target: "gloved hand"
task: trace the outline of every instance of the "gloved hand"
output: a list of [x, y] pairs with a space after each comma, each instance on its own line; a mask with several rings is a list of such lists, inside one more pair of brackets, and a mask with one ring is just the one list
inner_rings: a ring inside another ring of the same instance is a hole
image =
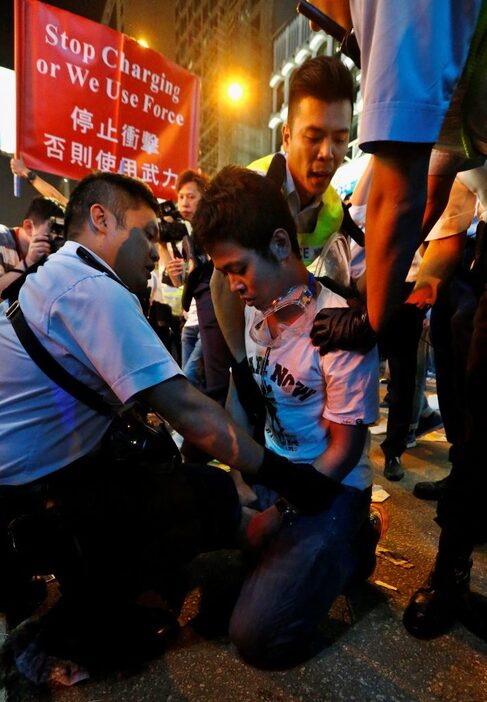
[[316, 316], [310, 334], [313, 345], [318, 346], [321, 355], [340, 349], [365, 353], [373, 347], [377, 340], [376, 334], [370, 326], [366, 309], [347, 308], [323, 308]]
[[328, 508], [336, 496], [344, 490], [342, 484], [316, 470], [311, 464], [299, 463], [294, 463], [283, 457], [265, 448], [263, 461], [257, 473], [251, 476], [246, 476], [248, 482], [261, 484], [277, 492], [303, 513], [315, 513]]

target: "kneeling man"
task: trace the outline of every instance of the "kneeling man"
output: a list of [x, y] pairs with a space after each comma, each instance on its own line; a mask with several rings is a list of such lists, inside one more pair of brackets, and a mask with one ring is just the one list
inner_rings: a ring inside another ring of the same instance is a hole
[[[230, 289], [237, 292], [245, 303], [245, 338], [247, 359], [266, 405], [265, 449], [291, 460], [302, 473], [302, 481], [294, 480], [283, 496], [284, 473], [264, 486], [253, 480], [257, 508], [262, 511], [262, 524], [273, 533], [263, 546], [244, 583], [230, 623], [230, 636], [244, 657], [259, 664], [285, 664], [309, 654], [321, 619], [344, 588], [361, 571], [365, 578], [370, 572], [375, 544], [370, 532], [369, 511], [371, 488], [371, 468], [367, 455], [368, 427], [378, 416], [378, 356], [375, 348], [366, 354], [338, 350], [322, 357], [308, 336], [317, 309], [347, 306], [345, 301], [316, 282], [301, 260], [295, 225], [281, 193], [269, 179], [243, 168], [228, 166], [216, 176], [200, 203], [193, 226], [196, 239], [212, 258], [215, 266], [226, 276]], [[315, 503], [317, 495], [307, 477], [316, 470], [326, 479], [320, 489], [320, 503]], [[364, 559], [370, 570], [363, 572]]]

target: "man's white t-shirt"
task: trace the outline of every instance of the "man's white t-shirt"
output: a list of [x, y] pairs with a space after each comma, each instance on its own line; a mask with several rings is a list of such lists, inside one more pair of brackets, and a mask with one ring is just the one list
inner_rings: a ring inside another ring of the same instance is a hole
[[[248, 361], [264, 398], [267, 414], [265, 435], [266, 447], [294, 462], [312, 463], [326, 450], [328, 438], [324, 425], [324, 419], [341, 424], [354, 425], [369, 425], [375, 422], [378, 416], [378, 354], [376, 348], [365, 354], [346, 351], [337, 351], [321, 356], [317, 347], [312, 346], [308, 328], [298, 336], [288, 332], [286, 342], [276, 348], [258, 346], [251, 337], [249, 331], [258, 312], [254, 307], [245, 307], [246, 326], [245, 341]], [[368, 441], [358, 465], [341, 481], [347, 485], [362, 489], [370, 486], [372, 473], [368, 453]], [[316, 302], [316, 309], [347, 306], [345, 300], [330, 291], [321, 287]]]

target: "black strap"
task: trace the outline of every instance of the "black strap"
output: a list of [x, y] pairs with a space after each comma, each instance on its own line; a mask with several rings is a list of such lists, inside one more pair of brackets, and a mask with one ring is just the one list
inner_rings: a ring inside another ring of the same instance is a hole
[[[20, 342], [31, 358], [46, 375], [69, 394], [98, 413], [111, 418], [116, 415], [111, 406], [104, 400], [100, 394], [90, 388], [66, 371], [60, 364], [47, 350], [40, 342], [30, 328], [20, 307], [18, 296], [20, 288], [25, 280], [24, 275], [19, 286], [8, 288], [10, 306], [6, 314]], [[76, 252], [78, 256], [86, 264], [104, 273], [113, 280], [128, 289], [126, 285], [87, 250], [80, 245]], [[43, 257], [39, 262], [27, 270], [26, 275], [33, 272], [46, 261], [47, 257]]]
[[267, 178], [276, 184], [280, 190], [285, 182], [286, 176], [286, 160], [284, 155], [281, 151], [274, 154], [268, 170], [266, 174], [266, 178]]
[[342, 202], [343, 214], [343, 220], [339, 230], [347, 235], [356, 242], [359, 246], [364, 247], [365, 245], [365, 238], [364, 233], [360, 227], [355, 223], [350, 214], [349, 209], [350, 205], [348, 205]]
[[10, 306], [7, 312], [7, 318], [10, 320], [20, 342], [32, 359], [46, 375], [64, 390], [92, 409], [106, 416], [113, 416], [114, 412], [111, 407], [98, 393], [82, 383], [63, 368], [39, 341], [28, 325], [17, 299]]
[[89, 252], [88, 250], [81, 246], [79, 246], [76, 251], [77, 256], [86, 264], [91, 267], [99, 271], [104, 273], [111, 279], [124, 287], [125, 289], [129, 290], [128, 286], [125, 285], [120, 278], [113, 273], [109, 268], [104, 265]]
[[360, 297], [356, 289], [353, 285], [347, 286], [343, 284], [336, 281], [328, 276], [325, 275], [320, 277], [316, 277], [316, 280], [329, 290], [347, 300]]

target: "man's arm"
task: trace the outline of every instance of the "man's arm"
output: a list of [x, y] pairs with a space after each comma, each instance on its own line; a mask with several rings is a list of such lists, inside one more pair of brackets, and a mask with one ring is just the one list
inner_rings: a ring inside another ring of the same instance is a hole
[[[36, 179], [29, 181], [31, 184], [42, 196], [52, 198], [56, 200], [65, 207], [69, 200], [58, 190], [53, 186], [36, 174]], [[10, 162], [11, 169], [13, 174], [26, 178], [29, 171], [24, 162], [23, 159], [18, 159], [12, 158]]]
[[[313, 0], [312, 4], [344, 28], [348, 30], [352, 28], [352, 21], [349, 0]], [[319, 28], [314, 26], [311, 22], [311, 27], [317, 32]]]
[[367, 207], [366, 226], [366, 258], [367, 306], [370, 324], [375, 332], [382, 330], [392, 312], [402, 301], [403, 284], [416, 250], [421, 242], [421, 228], [427, 199], [428, 165], [432, 144], [411, 144], [384, 142], [378, 147], [373, 156], [372, 181]]
[[342, 481], [351, 470], [356, 466], [360, 459], [364, 448], [368, 430], [366, 426], [362, 425], [357, 425], [339, 424], [325, 419], [325, 427], [329, 433], [328, 438], [328, 447], [315, 462], [314, 467], [320, 472], [338, 482]]
[[138, 398], [162, 415], [177, 432], [206, 453], [224, 463], [249, 474], [255, 474], [261, 465], [264, 457], [264, 448], [258, 444], [240, 427], [232, 419], [217, 403], [206, 397], [192, 386], [183, 376], [176, 376], [138, 394]]
[[247, 475], [253, 482], [268, 486], [286, 498], [304, 512], [318, 511], [326, 508], [342, 488], [339, 484], [309, 464], [295, 464], [265, 449], [248, 436], [218, 404], [198, 391], [183, 376], [177, 376], [139, 393], [135, 398], [150, 406], [167, 420], [173, 428], [203, 451]]
[[428, 166], [432, 145], [394, 142], [379, 142], [375, 147], [372, 159], [372, 176], [366, 216], [366, 267], [367, 315], [353, 308], [349, 311], [324, 309], [317, 315], [311, 333], [313, 344], [319, 346], [321, 355], [338, 348], [363, 350], [371, 347], [376, 339], [375, 335], [383, 329], [394, 309], [403, 302], [403, 284], [417, 248], [422, 240], [421, 229], [427, 198]]
[[227, 281], [221, 272], [214, 270], [211, 278], [210, 285], [212, 300], [217, 321], [229, 349], [238, 364], [246, 357], [245, 346], [245, 338], [244, 331], [245, 327], [244, 316], [244, 308], [242, 303], [236, 294], [230, 291]]
[[12, 283], [16, 280], [31, 266], [36, 263], [44, 256], [48, 255], [51, 251], [49, 240], [46, 235], [38, 234], [33, 234], [29, 244], [28, 250], [24, 259], [20, 261], [15, 269], [0, 275], [0, 294]]
[[465, 231], [456, 235], [429, 242], [421, 263], [414, 288], [406, 302], [415, 305], [421, 309], [427, 305], [433, 305], [436, 301], [439, 287], [450, 279], [461, 260], [466, 235]]
[[407, 301], [421, 308], [427, 305], [433, 305], [436, 300], [439, 286], [443, 284], [449, 280], [460, 263], [466, 236], [466, 231], [474, 218], [478, 197], [486, 200], [487, 184], [487, 171], [482, 167], [459, 174], [453, 184], [447, 205], [426, 242], [427, 247], [424, 253], [414, 289]]

